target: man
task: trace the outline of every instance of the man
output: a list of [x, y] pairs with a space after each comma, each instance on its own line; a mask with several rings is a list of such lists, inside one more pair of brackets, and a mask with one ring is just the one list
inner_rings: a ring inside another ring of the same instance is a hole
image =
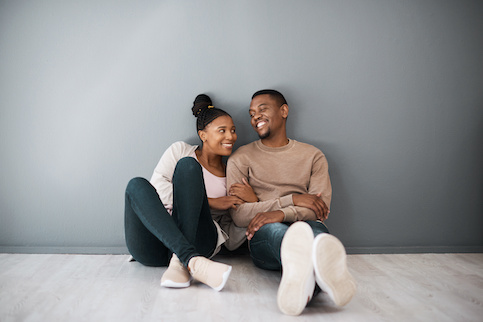
[[255, 265], [263, 269], [276, 270], [282, 269], [282, 277], [277, 295], [277, 303], [283, 313], [291, 315], [299, 315], [313, 296], [316, 282], [323, 291], [327, 292], [336, 305], [342, 306], [349, 302], [355, 292], [356, 285], [346, 266], [346, 255], [344, 247], [337, 238], [329, 234], [323, 221], [328, 219], [330, 202], [332, 194], [327, 161], [323, 153], [313, 146], [287, 138], [286, 123], [289, 112], [288, 104], [280, 92], [273, 90], [260, 90], [253, 95], [249, 111], [252, 125], [259, 136], [259, 140], [241, 147], [229, 158], [227, 168], [227, 186], [231, 195], [245, 193], [251, 187], [255, 195], [252, 202], [247, 202], [230, 211], [236, 226], [247, 227], [246, 235], [249, 242], [251, 256]]

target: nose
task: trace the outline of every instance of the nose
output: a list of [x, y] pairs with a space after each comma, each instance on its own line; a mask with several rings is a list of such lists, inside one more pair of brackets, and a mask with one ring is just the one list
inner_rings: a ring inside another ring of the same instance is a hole
[[237, 134], [232, 133], [231, 131], [227, 131], [225, 135], [225, 138], [231, 141], [233, 140], [233, 137]]
[[253, 116], [252, 119], [253, 121], [257, 121], [261, 116], [261, 114], [257, 111], [256, 111]]

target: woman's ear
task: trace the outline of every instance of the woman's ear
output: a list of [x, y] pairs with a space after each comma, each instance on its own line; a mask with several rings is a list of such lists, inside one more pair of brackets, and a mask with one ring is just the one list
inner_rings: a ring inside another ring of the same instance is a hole
[[201, 130], [200, 131], [199, 129], [198, 134], [202, 142], [205, 142], [206, 140], [206, 132], [205, 132]]

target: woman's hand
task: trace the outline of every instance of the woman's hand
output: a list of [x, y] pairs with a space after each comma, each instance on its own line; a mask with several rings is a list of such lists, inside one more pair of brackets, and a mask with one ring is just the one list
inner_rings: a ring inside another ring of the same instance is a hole
[[226, 197], [212, 198], [208, 198], [208, 200], [210, 208], [217, 210], [225, 210], [232, 209], [230, 208], [236, 209], [237, 206], [244, 203], [245, 202], [241, 199], [235, 196], [224, 196]]
[[234, 184], [230, 187], [229, 192], [230, 196], [235, 196], [241, 199], [246, 202], [259, 202], [258, 198], [254, 192], [252, 187], [250, 185], [245, 178], [242, 178], [243, 183], [236, 183]]

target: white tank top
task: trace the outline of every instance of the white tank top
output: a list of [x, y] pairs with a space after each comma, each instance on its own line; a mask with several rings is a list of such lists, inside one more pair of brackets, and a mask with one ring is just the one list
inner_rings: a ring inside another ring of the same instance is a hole
[[[216, 176], [210, 172], [200, 164], [202, 167], [203, 174], [206, 191], [208, 198], [217, 198], [222, 197], [227, 195], [226, 190], [226, 177], [220, 177]], [[199, 162], [194, 151], [191, 156]]]

